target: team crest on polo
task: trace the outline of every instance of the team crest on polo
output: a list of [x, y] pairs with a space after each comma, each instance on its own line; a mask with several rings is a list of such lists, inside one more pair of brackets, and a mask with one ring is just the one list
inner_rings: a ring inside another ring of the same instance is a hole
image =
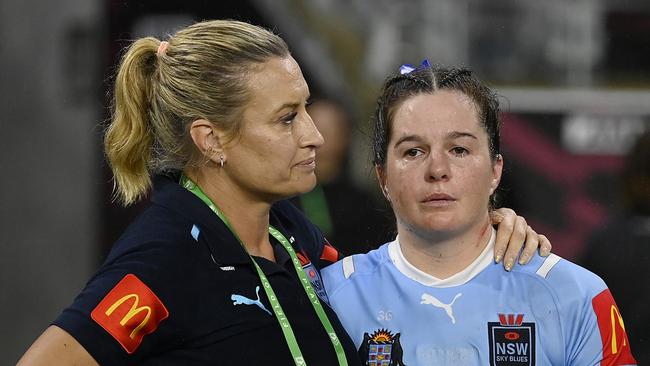
[[404, 366], [403, 359], [403, 351], [400, 342], [400, 333], [393, 334], [389, 331], [385, 329], [379, 329], [371, 335], [364, 333], [364, 338], [359, 349], [359, 354], [365, 365], [370, 366]]
[[309, 258], [305, 252], [302, 250], [296, 253], [298, 258], [301, 263], [303, 269], [316, 293], [321, 300], [329, 304], [329, 300], [325, 289], [319, 272], [312, 262], [309, 259]]
[[498, 314], [499, 322], [488, 322], [488, 330], [490, 354], [490, 365], [495, 366], [508, 366], [535, 365], [535, 322], [523, 322], [524, 314]]

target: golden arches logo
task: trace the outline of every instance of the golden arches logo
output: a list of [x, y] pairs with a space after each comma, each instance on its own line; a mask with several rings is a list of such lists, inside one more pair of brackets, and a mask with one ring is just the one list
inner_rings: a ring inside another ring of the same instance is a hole
[[623, 320], [621, 315], [618, 309], [613, 305], [611, 305], [610, 312], [611, 325], [612, 333], [611, 348], [613, 354], [617, 354], [619, 350], [618, 349], [617, 339], [616, 332], [616, 324], [617, 320], [623, 330], [623, 345], [621, 346], [626, 346], [625, 328]]
[[139, 301], [139, 296], [136, 294], [129, 294], [124, 296], [111, 305], [105, 312], [106, 316], [110, 316], [114, 311], [126, 301], [134, 297], [134, 300], [129, 311], [123, 317], [120, 322], [120, 325], [123, 326], [132, 318], [139, 313], [146, 310], [147, 314], [143, 320], [130, 334], [130, 339], [135, 339], [136, 334], [146, 325], [150, 318], [152, 310], [150, 306], [144, 306], [138, 307]]

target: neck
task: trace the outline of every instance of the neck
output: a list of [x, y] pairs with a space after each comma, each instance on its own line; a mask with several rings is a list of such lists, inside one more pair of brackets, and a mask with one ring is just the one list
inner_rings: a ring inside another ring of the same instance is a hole
[[404, 257], [408, 262], [420, 270], [436, 278], [445, 279], [461, 271], [471, 264], [482, 252], [489, 242], [491, 233], [488, 214], [485, 218], [461, 233], [435, 232], [429, 232], [424, 235], [413, 230], [398, 222], [399, 243]]
[[196, 183], [207, 196], [222, 212], [229, 222], [232, 228], [250, 255], [262, 257], [275, 262], [274, 252], [269, 237], [269, 216], [272, 203], [256, 199], [252, 195], [248, 194], [233, 182], [228, 181], [217, 172], [199, 170], [186, 170], [185, 175]]

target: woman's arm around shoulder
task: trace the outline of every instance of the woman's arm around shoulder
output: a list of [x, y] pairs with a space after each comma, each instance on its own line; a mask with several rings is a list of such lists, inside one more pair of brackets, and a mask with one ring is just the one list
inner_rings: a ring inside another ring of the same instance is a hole
[[494, 253], [496, 263], [503, 261], [506, 270], [510, 271], [519, 257], [518, 264], [524, 264], [528, 263], [538, 249], [541, 256], [547, 256], [550, 254], [552, 247], [550, 242], [544, 235], [538, 234], [529, 226], [524, 218], [516, 214], [512, 209], [504, 208], [500, 208], [495, 210], [491, 211], [490, 215], [493, 225], [498, 225]]

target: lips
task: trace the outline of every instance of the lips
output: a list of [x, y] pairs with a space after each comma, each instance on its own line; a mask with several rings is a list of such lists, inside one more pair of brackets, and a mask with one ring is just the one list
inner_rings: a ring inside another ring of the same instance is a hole
[[442, 207], [447, 206], [455, 202], [456, 200], [454, 197], [444, 193], [434, 193], [425, 197], [421, 202], [427, 206]]
[[432, 201], [446, 200], [447, 201], [453, 201], [457, 200], [453, 197], [447, 194], [443, 193], [435, 193], [428, 195], [423, 201], [423, 202]]
[[311, 157], [309, 158], [304, 160], [296, 164], [296, 166], [305, 166], [309, 167], [311, 166], [315, 166], [315, 157]]

